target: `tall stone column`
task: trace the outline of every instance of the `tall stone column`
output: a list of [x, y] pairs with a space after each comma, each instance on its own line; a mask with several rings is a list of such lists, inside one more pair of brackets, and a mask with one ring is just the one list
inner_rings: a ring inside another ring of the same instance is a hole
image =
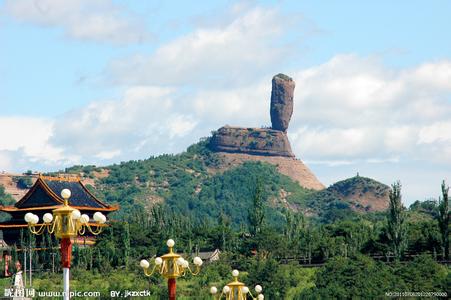
[[270, 110], [271, 121], [273, 129], [285, 132], [287, 131], [289, 124], [293, 111], [293, 97], [295, 85], [293, 79], [286, 75], [282, 74], [278, 74], [273, 77], [272, 82], [272, 88]]

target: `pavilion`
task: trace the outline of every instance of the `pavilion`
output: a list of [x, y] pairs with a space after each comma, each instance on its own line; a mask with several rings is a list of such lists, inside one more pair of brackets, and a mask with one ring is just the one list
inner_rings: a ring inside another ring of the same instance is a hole
[[[0, 211], [5, 212], [11, 215], [11, 219], [0, 223], [0, 229], [3, 233], [3, 239], [9, 245], [19, 244], [21, 229], [27, 229], [27, 224], [24, 219], [26, 213], [31, 212], [39, 216], [41, 223], [44, 213], [50, 213], [56, 208], [63, 205], [64, 201], [60, 195], [63, 189], [68, 189], [72, 192], [69, 201], [69, 205], [77, 209], [83, 214], [87, 214], [92, 218], [93, 213], [99, 211], [106, 215], [117, 210], [119, 206], [112, 206], [105, 203], [96, 198], [84, 185], [79, 177], [54, 177], [39, 175], [35, 183], [25, 195], [13, 206], [0, 206]], [[94, 244], [94, 238], [89, 236], [82, 239], [84, 244]], [[82, 244], [79, 240], [74, 242]]]

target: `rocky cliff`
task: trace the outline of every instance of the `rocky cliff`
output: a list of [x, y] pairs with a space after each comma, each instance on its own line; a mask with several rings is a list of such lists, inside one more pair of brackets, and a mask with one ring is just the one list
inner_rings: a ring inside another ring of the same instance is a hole
[[255, 155], [268, 156], [294, 157], [286, 132], [288, 128], [293, 110], [293, 96], [295, 85], [294, 81], [289, 77], [283, 74], [276, 74], [272, 80], [272, 88], [270, 106], [270, 113], [272, 125], [271, 129], [263, 128], [249, 128], [226, 126], [222, 127], [215, 132], [211, 140], [210, 148], [215, 151], [220, 152], [239, 153]]
[[271, 128], [250, 128], [226, 126], [220, 128], [214, 132], [209, 144], [210, 149], [222, 155], [226, 164], [235, 165], [240, 164], [245, 161], [263, 161], [277, 166], [279, 172], [288, 176], [305, 188], [317, 190], [325, 189], [323, 185], [301, 160], [296, 159], [291, 149], [290, 143], [288, 139], [287, 132], [293, 111], [293, 100], [295, 84], [293, 79], [283, 74], [276, 74], [272, 80], [272, 88], [270, 104]]
[[224, 126], [217, 130], [213, 135], [210, 146], [212, 150], [218, 152], [241, 153], [265, 156], [273, 156], [294, 157], [287, 135], [283, 132], [271, 129], [247, 128]]

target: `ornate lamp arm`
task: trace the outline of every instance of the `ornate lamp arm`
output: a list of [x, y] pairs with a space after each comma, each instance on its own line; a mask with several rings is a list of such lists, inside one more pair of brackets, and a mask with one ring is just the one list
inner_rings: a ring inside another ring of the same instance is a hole
[[[47, 224], [43, 223], [45, 224], [36, 224], [34, 225], [30, 224], [28, 225], [31, 232], [36, 235], [42, 235], [45, 230], [46, 227], [47, 229]], [[37, 228], [39, 229], [34, 229]]]
[[86, 227], [82, 225], [81, 225], [78, 230], [78, 234], [80, 235], [84, 235], [86, 230]]
[[199, 274], [201, 269], [199, 265], [196, 265], [195, 271], [192, 271], [190, 267], [189, 266], [185, 269], [188, 269], [191, 274], [195, 276]]
[[[87, 227], [90, 233], [94, 234], [92, 235], [97, 235], [101, 233], [103, 230], [102, 226], [98, 225], [96, 225], [97, 228], [95, 230], [87, 223], [83, 225], [86, 225], [82, 227]], [[83, 232], [84, 234], [84, 231]]]
[[55, 216], [55, 217], [52, 223], [47, 227], [48, 231], [49, 234], [53, 234], [55, 230], [56, 224], [57, 224], [59, 220], [59, 216]]
[[157, 265], [154, 265], [150, 273], [149, 270], [148, 272], [149, 268], [144, 268], [144, 274], [149, 277], [152, 276], [155, 271], [157, 267]]

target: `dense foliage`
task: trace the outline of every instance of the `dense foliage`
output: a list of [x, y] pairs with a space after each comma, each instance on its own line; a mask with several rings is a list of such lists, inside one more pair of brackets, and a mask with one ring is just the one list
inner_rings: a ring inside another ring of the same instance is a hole
[[[15, 201], [12, 196], [6, 193], [5, 194], [5, 189], [1, 184], [0, 186], [0, 205], [9, 206], [7, 205], [12, 205], [16, 202]], [[0, 212], [0, 222], [8, 220], [10, 218], [9, 214], [2, 212]]]
[[[82, 291], [100, 291], [104, 299], [110, 299], [109, 290], [149, 290], [155, 299], [164, 298], [167, 292], [165, 280], [157, 276], [146, 278], [138, 265], [140, 260], [162, 255], [166, 252], [165, 240], [172, 237], [176, 242], [176, 250], [187, 258], [204, 251], [221, 250], [220, 261], [204, 263], [201, 275], [178, 280], [178, 299], [212, 299], [207, 293], [211, 285], [222, 286], [231, 280], [230, 271], [235, 268], [241, 271], [240, 279], [250, 287], [261, 283], [266, 299], [352, 299], [382, 298], [389, 292], [410, 291], [449, 292], [450, 282], [449, 268], [438, 263], [445, 258], [443, 232], [449, 225], [449, 208], [443, 208], [448, 197], [443, 194], [439, 203], [433, 200], [413, 203], [408, 209], [400, 205], [401, 185], [394, 185], [390, 193], [392, 206], [388, 213], [355, 213], [347, 200], [354, 192], [381, 194], [387, 192], [387, 187], [368, 178], [357, 176], [338, 183], [325, 190], [318, 192], [303, 189], [289, 178], [278, 173], [273, 165], [251, 162], [229, 169], [218, 169], [220, 158], [206, 147], [206, 141], [202, 141], [179, 155], [164, 155], [140, 161], [125, 162], [105, 168], [90, 166], [76, 166], [66, 170], [97, 180], [96, 188], [88, 187], [109, 203], [120, 203], [121, 211], [111, 215], [111, 225], [98, 238], [95, 247], [73, 246], [73, 288]], [[33, 251], [34, 285], [37, 290], [60, 290], [61, 280], [57, 241], [47, 236], [35, 238], [26, 229], [21, 236], [20, 243], [11, 249], [12, 261], [23, 260], [23, 248], [43, 248], [43, 251]], [[0, 199], [8, 199], [0, 186]], [[285, 191], [284, 201], [281, 201], [280, 190]], [[395, 241], [394, 236], [402, 238]]]
[[[261, 222], [250, 223], [248, 227], [232, 228], [230, 218], [223, 214], [218, 220], [201, 220], [169, 210], [164, 206], [155, 206], [149, 214], [144, 211], [136, 211], [127, 222], [116, 221], [100, 235], [94, 247], [74, 246], [73, 253], [74, 287], [82, 291], [100, 291], [106, 300], [111, 290], [149, 290], [156, 299], [164, 297], [166, 291], [165, 281], [159, 277], [146, 278], [138, 266], [140, 259], [163, 255], [167, 250], [163, 242], [170, 237], [176, 240], [176, 250], [188, 257], [202, 251], [221, 250], [220, 260], [204, 264], [201, 275], [178, 280], [179, 299], [209, 299], [208, 290], [211, 285], [222, 286], [231, 280], [230, 271], [235, 268], [242, 271], [240, 279], [250, 286], [257, 284], [263, 285], [266, 299], [317, 299], [382, 298], [389, 292], [415, 291], [446, 292], [450, 285], [449, 269], [437, 263], [441, 258], [440, 232], [437, 220], [429, 213], [421, 209], [422, 205], [417, 203], [405, 212], [406, 240], [407, 248], [401, 261], [395, 261], [395, 252], [388, 236], [388, 214], [372, 214], [355, 216], [327, 224], [320, 224], [300, 214], [285, 211], [282, 229], [265, 221], [267, 216], [264, 211], [260, 212]], [[30, 246], [47, 248], [47, 251], [33, 252], [34, 267], [38, 270], [34, 284], [37, 290], [58, 290], [61, 275], [47, 275], [53, 271], [59, 272], [59, 254], [54, 240], [37, 240], [25, 230], [19, 248]], [[260, 205], [259, 186], [255, 183], [251, 207], [255, 210]], [[21, 259], [21, 255], [13, 254], [13, 260]], [[57, 263], [52, 266], [52, 256]]]
[[96, 186], [92, 191], [108, 202], [121, 204], [121, 210], [114, 217], [125, 220], [138, 209], [148, 209], [156, 204], [162, 204], [174, 212], [190, 215], [195, 219], [204, 219], [217, 220], [223, 214], [228, 216], [233, 227], [247, 226], [250, 217], [248, 211], [252, 204], [253, 187], [256, 181], [260, 181], [265, 198], [264, 205], [268, 223], [278, 225], [283, 223], [285, 209], [307, 212], [322, 223], [331, 223], [356, 214], [355, 209], [365, 211], [366, 208], [349, 200], [356, 193], [360, 194], [371, 193], [380, 198], [390, 189], [385, 185], [366, 177], [357, 176], [341, 181], [322, 191], [316, 191], [305, 189], [288, 177], [279, 173], [274, 165], [260, 162], [245, 162], [241, 165], [231, 168], [226, 166], [218, 154], [209, 150], [207, 138], [188, 148], [186, 152], [176, 155], [163, 155], [143, 160], [125, 162], [102, 168], [91, 166], [75, 166], [64, 171], [79, 174], [93, 179], [98, 178]]

